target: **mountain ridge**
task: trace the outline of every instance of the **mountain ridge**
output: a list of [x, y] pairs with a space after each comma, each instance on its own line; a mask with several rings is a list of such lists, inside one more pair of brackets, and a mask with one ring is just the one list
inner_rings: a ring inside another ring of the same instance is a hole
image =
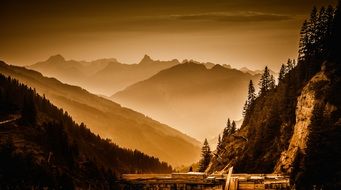
[[[215, 131], [221, 131], [227, 118], [227, 116], [239, 121], [242, 110], [238, 113], [232, 114], [232, 110], [226, 113], [229, 104], [232, 107], [242, 107], [244, 100], [243, 95], [238, 94], [239, 92], [246, 95], [246, 85], [250, 79], [257, 81], [260, 76], [247, 74], [235, 69], [229, 69], [220, 65], [216, 65], [209, 69], [204, 65], [191, 62], [186, 62], [161, 71], [148, 79], [138, 82], [115, 94], [110, 98], [115, 101], [151, 116], [161, 121], [186, 131], [200, 139], [204, 138], [203, 134], [208, 135], [206, 133], [195, 132], [200, 131], [209, 126]], [[214, 108], [216, 112], [210, 112], [206, 113], [210, 108]], [[215, 136], [213, 132], [209, 135]], [[231, 93], [231, 91], [238, 92], [238, 93]]]
[[88, 62], [86, 61], [81, 61], [67, 60], [58, 54], [59, 55], [52, 56], [46, 60], [26, 67], [32, 69], [51, 77], [55, 77], [64, 82], [82, 87], [94, 93], [99, 94], [110, 95], [114, 92], [123, 88], [132, 83], [148, 78], [159, 71], [170, 67], [180, 63], [178, 60], [174, 59], [170, 61], [165, 61], [153, 60], [149, 55], [145, 55], [138, 64], [128, 64], [120, 63], [116, 58], [100, 59]]
[[[79, 87], [64, 84], [55, 79], [43, 77], [40, 73], [23, 68], [9, 65], [2, 63], [0, 69], [1, 73], [14, 77], [34, 88], [41, 94], [45, 94], [50, 100], [58, 106], [68, 111], [76, 121], [85, 123], [92, 130], [105, 138], [111, 138], [116, 143], [124, 147], [137, 149], [160, 158], [174, 165], [189, 163], [193, 162], [199, 155], [199, 142], [188, 136], [176, 130], [149, 118], [144, 115], [122, 107], [118, 104], [111, 101], [91, 94]], [[176, 145], [180, 146], [180, 149], [174, 149], [174, 154], [167, 151]], [[173, 141], [177, 139], [174, 144], [167, 144], [166, 139]], [[185, 154], [187, 152], [192, 154]]]

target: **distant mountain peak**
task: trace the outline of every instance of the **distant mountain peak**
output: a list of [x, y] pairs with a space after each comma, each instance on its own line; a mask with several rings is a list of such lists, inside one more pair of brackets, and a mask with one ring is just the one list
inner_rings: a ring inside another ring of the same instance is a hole
[[152, 62], [155, 60], [151, 59], [151, 57], [149, 55], [145, 54], [143, 58], [140, 62], [140, 64], [143, 64]]
[[216, 71], [221, 70], [226, 70], [226, 68], [219, 64], [214, 65], [211, 69], [212, 70], [218, 70]]
[[46, 60], [49, 62], [64, 62], [65, 60], [65, 59], [62, 55], [58, 54], [56, 55], [54, 55], [48, 58], [50, 59]]

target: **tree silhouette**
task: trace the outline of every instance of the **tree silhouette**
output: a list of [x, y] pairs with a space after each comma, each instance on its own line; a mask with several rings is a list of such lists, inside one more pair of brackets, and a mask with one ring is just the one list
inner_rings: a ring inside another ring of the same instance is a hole
[[305, 60], [308, 53], [308, 51], [307, 47], [309, 42], [308, 29], [308, 22], [309, 21], [305, 20], [302, 25], [300, 33], [299, 50], [299, 55], [298, 59], [299, 61], [303, 61]]
[[218, 139], [217, 148], [215, 148], [219, 151], [221, 147], [222, 143], [222, 140], [220, 135], [219, 133]]
[[199, 172], [204, 172], [207, 168], [210, 162], [211, 158], [211, 152], [207, 139], [205, 139], [204, 143], [202, 148], [201, 159], [199, 163]]
[[223, 134], [222, 141], [224, 141], [230, 133], [231, 126], [231, 122], [229, 118], [228, 118], [226, 126], [224, 129]]
[[268, 91], [274, 88], [275, 86], [275, 81], [273, 75], [271, 75], [269, 70], [267, 66], [266, 66], [260, 80], [259, 84], [260, 88], [259, 95], [264, 94]]
[[283, 80], [286, 74], [286, 66], [283, 64], [282, 63], [280, 70], [278, 80], [279, 81]]
[[230, 134], [234, 134], [236, 131], [236, 125], [235, 121], [233, 121], [231, 127]]

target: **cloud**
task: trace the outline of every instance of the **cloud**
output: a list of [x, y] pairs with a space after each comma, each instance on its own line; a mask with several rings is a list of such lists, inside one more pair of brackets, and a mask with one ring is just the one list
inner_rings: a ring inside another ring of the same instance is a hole
[[233, 13], [219, 12], [217, 13], [206, 13], [202, 14], [182, 15], [178, 16], [178, 19], [187, 20], [205, 20], [210, 21], [231, 22], [251, 22], [270, 21], [279, 21], [292, 19], [291, 17], [287, 15], [273, 14], [269, 13], [253, 12], [243, 12]]
[[254, 12], [248, 11], [246, 12], [212, 12], [196, 14], [192, 14], [172, 15], [168, 15], [153, 17], [144, 17], [145, 19], [150, 20], [174, 20], [195, 21], [205, 21], [226, 22], [265, 22], [290, 20], [293, 19], [293, 16], [286, 15], [280, 14], [269, 13], [259, 12]]

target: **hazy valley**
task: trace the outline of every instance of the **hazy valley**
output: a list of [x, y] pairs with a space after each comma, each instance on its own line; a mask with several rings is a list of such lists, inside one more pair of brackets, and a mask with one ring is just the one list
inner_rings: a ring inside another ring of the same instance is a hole
[[10, 76], [17, 79], [21, 82], [35, 89], [40, 95], [45, 96], [53, 103], [57, 106], [68, 112], [78, 123], [84, 122], [91, 130], [105, 138], [110, 138], [116, 143], [127, 148], [137, 149], [158, 157], [163, 161], [167, 161], [175, 165], [187, 164], [191, 163], [199, 158], [199, 147], [200, 145], [198, 141], [168, 126], [151, 119], [142, 114], [138, 113], [127, 108], [122, 107], [118, 104], [103, 98], [94, 95], [79, 87], [64, 84], [53, 78], [46, 78], [36, 71], [28, 70], [22, 67], [11, 66], [1, 63], [0, 72], [6, 76]]
[[341, 0], [326, 0], [308, 2], [290, 0], [281, 2], [262, 0], [255, 2], [248, 0], [235, 2], [225, 1], [95, 1], [31, 1], [1, 1], [0, 8], [2, 25], [0, 55], [0, 189], [43, 189], [156, 190], [316, 190], [337, 190], [341, 188]]

